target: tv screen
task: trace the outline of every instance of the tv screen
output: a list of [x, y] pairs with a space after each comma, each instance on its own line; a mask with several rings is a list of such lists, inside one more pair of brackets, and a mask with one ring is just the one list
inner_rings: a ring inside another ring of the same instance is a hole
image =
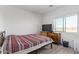
[[44, 24], [46, 25], [42, 25], [42, 31], [47, 31], [52, 32], [52, 24]]

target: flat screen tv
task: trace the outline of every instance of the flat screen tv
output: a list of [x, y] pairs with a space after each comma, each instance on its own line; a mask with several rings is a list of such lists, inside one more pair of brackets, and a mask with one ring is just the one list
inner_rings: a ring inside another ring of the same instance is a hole
[[42, 31], [45, 31], [52, 32], [52, 24], [44, 24], [46, 25], [42, 25]]

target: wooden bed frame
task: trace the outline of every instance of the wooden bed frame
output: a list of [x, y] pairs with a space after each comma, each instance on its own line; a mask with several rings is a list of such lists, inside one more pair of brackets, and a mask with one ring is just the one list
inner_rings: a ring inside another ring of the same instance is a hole
[[[7, 32], [3, 31], [1, 32], [0, 33], [0, 54], [7, 54], [6, 47], [7, 39], [4, 38], [6, 38], [5, 35], [5, 33]], [[46, 46], [50, 44], [51, 49], [52, 47], [52, 42], [47, 43], [49, 44], [45, 44], [41, 47], [40, 46], [36, 49], [33, 50], [29, 52], [28, 53], [39, 50], [39, 49]], [[21, 53], [25, 54], [26, 49]], [[18, 52], [20, 55], [21, 52], [22, 51]], [[18, 53], [13, 53], [16, 54]], [[33, 48], [34, 48], [34, 47], [33, 46]]]

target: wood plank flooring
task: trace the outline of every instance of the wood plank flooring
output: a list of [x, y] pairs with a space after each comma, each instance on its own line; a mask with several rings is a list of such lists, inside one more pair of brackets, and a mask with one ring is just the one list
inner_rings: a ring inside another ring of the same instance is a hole
[[50, 45], [42, 48], [36, 51], [29, 53], [32, 54], [79, 54], [79, 52], [74, 52], [74, 49], [72, 48], [62, 47], [64, 46], [60, 45], [53, 44], [52, 47], [54, 48], [50, 48]]
[[58, 45], [54, 44], [52, 45], [53, 47], [51, 50], [50, 45], [40, 49], [40, 51], [39, 49], [37, 53], [40, 54], [74, 54], [74, 49], [70, 48], [64, 47], [62, 45]]

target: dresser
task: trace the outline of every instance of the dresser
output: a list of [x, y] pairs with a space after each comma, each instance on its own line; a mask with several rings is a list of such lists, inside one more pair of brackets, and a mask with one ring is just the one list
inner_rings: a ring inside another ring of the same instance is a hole
[[59, 44], [61, 40], [61, 34], [60, 33], [48, 32], [40, 32], [41, 35], [52, 38], [52, 40], [55, 42], [53, 43]]

